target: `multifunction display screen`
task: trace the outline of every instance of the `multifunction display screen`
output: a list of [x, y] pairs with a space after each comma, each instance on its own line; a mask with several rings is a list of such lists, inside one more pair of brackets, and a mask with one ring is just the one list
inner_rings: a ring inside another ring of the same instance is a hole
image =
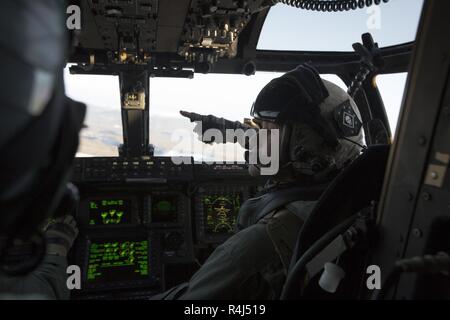
[[177, 196], [173, 195], [152, 195], [152, 206], [151, 217], [152, 223], [177, 223], [177, 212], [178, 200]]
[[234, 232], [238, 213], [242, 202], [242, 197], [240, 193], [235, 194], [221, 195], [203, 195], [202, 200], [205, 223], [205, 232], [208, 234], [229, 234]]
[[130, 199], [94, 199], [88, 201], [89, 209], [89, 225], [117, 225], [130, 224], [132, 220], [131, 218], [132, 214], [131, 201]]
[[136, 240], [123, 240], [119, 241], [116, 240], [112, 241], [94, 241], [90, 242], [89, 248], [87, 272], [87, 281], [91, 283], [102, 283], [118, 281], [130, 281], [147, 279], [149, 274], [149, 245], [148, 240], [134, 241]]

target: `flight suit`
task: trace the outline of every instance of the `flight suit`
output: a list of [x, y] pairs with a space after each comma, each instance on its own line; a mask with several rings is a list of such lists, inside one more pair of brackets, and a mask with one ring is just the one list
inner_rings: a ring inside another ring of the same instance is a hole
[[256, 223], [247, 227], [234, 235], [216, 249], [202, 266], [193, 276], [188, 283], [182, 284], [152, 299], [278, 299], [285, 281], [291, 257], [299, 231], [304, 221], [315, 206], [316, 201], [295, 201], [278, 210], [273, 211]]
[[14, 277], [7, 276], [0, 274], [0, 299], [24, 300], [33, 299], [31, 300], [69, 299], [70, 295], [70, 292], [66, 285], [67, 273], [66, 275], [67, 261], [66, 257], [51, 255], [46, 255], [39, 267], [27, 275], [26, 276]]

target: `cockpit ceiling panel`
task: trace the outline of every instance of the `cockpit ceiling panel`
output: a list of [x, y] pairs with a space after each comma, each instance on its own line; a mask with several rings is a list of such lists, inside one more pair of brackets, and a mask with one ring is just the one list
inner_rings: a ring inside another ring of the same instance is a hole
[[191, 0], [160, 0], [159, 5], [157, 29], [156, 46], [156, 52], [177, 52], [181, 35], [182, 35], [183, 29]]
[[254, 0], [250, 1], [234, 0], [81, 0], [82, 12], [82, 26], [79, 36], [78, 48], [84, 52], [89, 53], [95, 50], [102, 50], [108, 53], [108, 60], [114, 63], [148, 64], [154, 52], [177, 54], [189, 62], [207, 62], [212, 63], [220, 58], [232, 58], [236, 56], [237, 45], [239, 36], [248, 24], [253, 14], [269, 7], [273, 3], [268, 0]]
[[[88, 49], [103, 49], [117, 51], [120, 49], [124, 49], [128, 51], [134, 51], [139, 50], [148, 52], [156, 50], [156, 37], [158, 13], [158, 0], [88, 0], [81, 2], [82, 6], [82, 27], [79, 39], [80, 43], [79, 46]], [[172, 3], [177, 1], [171, 0]]]

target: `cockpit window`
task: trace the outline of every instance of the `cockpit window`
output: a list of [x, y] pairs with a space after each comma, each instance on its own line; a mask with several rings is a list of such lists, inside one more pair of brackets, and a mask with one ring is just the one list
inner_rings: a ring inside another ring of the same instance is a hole
[[316, 51], [353, 51], [352, 44], [356, 42], [361, 42], [361, 34], [370, 32], [380, 47], [385, 47], [410, 42], [415, 40], [417, 30], [423, 4], [423, 0], [392, 0], [377, 6], [372, 6], [367, 8], [350, 11], [325, 13], [321, 12], [302, 10], [282, 4], [277, 4], [270, 9], [261, 32], [257, 48], [263, 50]]
[[241, 121], [245, 118], [249, 118], [249, 113], [251, 106], [259, 91], [272, 79], [281, 75], [276, 73], [257, 73], [257, 75], [248, 77], [241, 75], [209, 74], [195, 74], [194, 79], [160, 78], [151, 79], [150, 84], [150, 141], [155, 147], [155, 156], [193, 156], [196, 161], [243, 161], [243, 149], [237, 144], [214, 144], [210, 145], [201, 143], [193, 131], [195, 124], [178, 114], [180, 110], [206, 115], [212, 114], [218, 117], [222, 117], [234, 121]]
[[387, 116], [390, 124], [391, 132], [395, 134], [397, 127], [398, 120], [406, 83], [407, 73], [398, 73], [394, 74], [381, 74], [376, 77], [376, 83], [381, 96], [383, 100]]
[[118, 146], [123, 143], [122, 127], [120, 107], [120, 101], [119, 80], [117, 76], [81, 75], [70, 75], [67, 67], [65, 70], [65, 85], [66, 95], [75, 100], [85, 103], [87, 106], [87, 115], [84, 123], [86, 127], [81, 131], [80, 138], [80, 144], [78, 149], [77, 156], [118, 156]]
[[[260, 90], [271, 80], [282, 75], [282, 73], [257, 72], [254, 76], [215, 74], [196, 74], [193, 80], [183, 79], [159, 78], [151, 79], [150, 86], [150, 142], [155, 145], [155, 156], [193, 156], [196, 161], [225, 161], [229, 162], [244, 161], [244, 150], [237, 144], [215, 144], [209, 145], [201, 143], [193, 132], [194, 124], [179, 115], [180, 110], [206, 115], [212, 114], [218, 117], [222, 117], [234, 121], [242, 121], [250, 116], [250, 109]], [[324, 78], [335, 83], [346, 90], [345, 84], [337, 75], [323, 75]]]
[[[266, 72], [258, 72], [253, 76], [218, 74], [195, 74], [194, 79], [174, 78], [150, 78], [150, 143], [155, 146], [155, 156], [193, 156], [196, 161], [244, 161], [244, 150], [237, 144], [214, 144], [210, 145], [201, 143], [193, 131], [195, 124], [179, 114], [180, 110], [206, 115], [211, 114], [234, 121], [242, 121], [250, 116], [250, 110], [253, 103], [260, 90], [271, 80], [282, 75], [282, 73]], [[123, 143], [120, 104], [119, 82], [116, 76], [70, 75], [66, 68], [65, 77], [66, 94], [73, 99], [86, 103], [88, 107], [87, 116], [85, 123], [87, 127], [81, 131], [80, 145], [77, 156], [118, 156], [118, 146]], [[346, 90], [346, 86], [337, 75], [322, 75], [322, 77], [336, 84]]]

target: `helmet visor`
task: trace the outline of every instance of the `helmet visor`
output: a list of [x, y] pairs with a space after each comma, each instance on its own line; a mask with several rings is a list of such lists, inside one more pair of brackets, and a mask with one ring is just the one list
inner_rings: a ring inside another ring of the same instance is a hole
[[272, 122], [276, 121], [280, 113], [279, 111], [274, 111], [274, 109], [272, 108], [267, 108], [267, 110], [256, 110], [255, 106], [255, 102], [254, 102], [251, 109], [250, 113], [251, 117], [256, 118], [254, 119]]

